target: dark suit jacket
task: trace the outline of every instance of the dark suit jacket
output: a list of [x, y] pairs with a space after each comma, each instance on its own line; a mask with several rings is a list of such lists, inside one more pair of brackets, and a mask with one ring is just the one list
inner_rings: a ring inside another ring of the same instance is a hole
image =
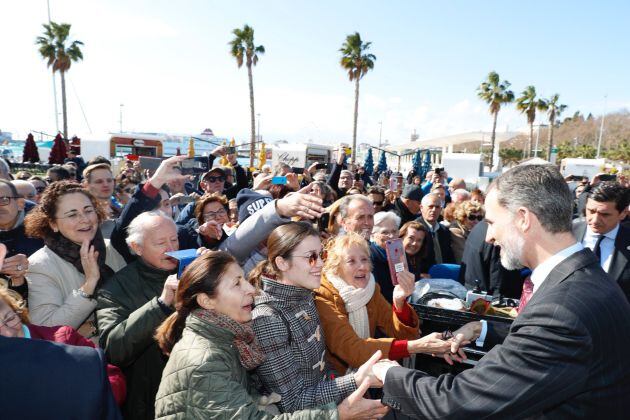
[[495, 346], [476, 366], [455, 376], [448, 374], [436, 378], [400, 367], [391, 368], [385, 377], [383, 402], [415, 418], [465, 419], [476, 418], [499, 418], [506, 419], [530, 417], [547, 418], [596, 418], [619, 419], [628, 417], [630, 388], [630, 305], [617, 285], [604, 273], [592, 252], [586, 249], [572, 255], [555, 267], [513, 323], [503, 344]]
[[1, 366], [0, 397], [1, 417], [9, 419], [122, 419], [112, 395], [105, 368], [106, 364], [102, 351], [87, 347], [72, 346], [40, 340], [0, 337], [0, 362]]
[[500, 264], [500, 247], [485, 242], [488, 225], [485, 221], [480, 221], [471, 231], [466, 241], [462, 259], [459, 280], [468, 289], [474, 289], [477, 279], [482, 290], [496, 296], [500, 296], [519, 299], [522, 292], [523, 279], [520, 274], [520, 270], [507, 270]]
[[[437, 232], [438, 239], [443, 260], [442, 263], [448, 263], [455, 264], [455, 259], [451, 244], [451, 234], [448, 228], [441, 225]], [[433, 246], [433, 240], [432, 235], [427, 235], [428, 243], [427, 242], [428, 249], [428, 256], [427, 260], [430, 262], [430, 266], [436, 264], [436, 258]], [[421, 216], [414, 220], [424, 224], [430, 231], [431, 227], [427, 224]]]
[[[615, 240], [612, 260], [609, 268], [608, 275], [619, 284], [619, 285], [630, 302], [630, 227], [621, 224]], [[574, 221], [573, 228], [573, 232], [577, 240], [582, 242], [585, 235], [587, 226], [584, 220]]]

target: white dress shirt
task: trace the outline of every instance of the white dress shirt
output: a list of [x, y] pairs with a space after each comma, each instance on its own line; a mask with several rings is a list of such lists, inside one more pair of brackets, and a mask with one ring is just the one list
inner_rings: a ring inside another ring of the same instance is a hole
[[[620, 226], [618, 223], [615, 228], [605, 234], [604, 237], [600, 243], [600, 264], [604, 271], [608, 273], [614, 252], [614, 245]], [[588, 224], [582, 243], [584, 246], [589, 248], [594, 251], [594, 248], [598, 238], [599, 234], [592, 232]]]

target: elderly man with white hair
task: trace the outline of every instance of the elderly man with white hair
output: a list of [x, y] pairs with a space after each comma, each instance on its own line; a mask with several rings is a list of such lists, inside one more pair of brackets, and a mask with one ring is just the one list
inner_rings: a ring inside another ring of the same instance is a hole
[[127, 380], [128, 394], [123, 410], [125, 418], [154, 418], [154, 401], [165, 364], [165, 359], [153, 338], [156, 329], [172, 312], [177, 283], [176, 273], [177, 261], [165, 254], [179, 249], [176, 225], [172, 219], [159, 211], [141, 213], [129, 225], [126, 241], [133, 252], [138, 258], [119, 271], [104, 284], [98, 292], [97, 318], [100, 334], [100, 346], [104, 349], [109, 361], [122, 368]]

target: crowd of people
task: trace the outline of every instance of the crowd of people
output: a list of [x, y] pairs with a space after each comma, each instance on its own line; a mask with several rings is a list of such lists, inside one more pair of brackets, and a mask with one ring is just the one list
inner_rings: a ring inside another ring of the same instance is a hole
[[[521, 311], [541, 282], [536, 265], [543, 259], [523, 256], [556, 235], [559, 242], [591, 249], [590, 275], [610, 282], [614, 299], [617, 327], [630, 327], [630, 266], [629, 181], [620, 175], [616, 181], [562, 179], [555, 167], [535, 166], [511, 169], [484, 192], [436, 167], [422, 178], [413, 171], [368, 174], [364, 168], [347, 163], [343, 149], [324, 170], [318, 161], [302, 171], [281, 163], [254, 171], [240, 166], [235, 155], [219, 145], [208, 158], [210, 171], [196, 176], [181, 174], [182, 155], [166, 158], [154, 172], [140, 168], [138, 161], [126, 160], [116, 174], [107, 158], [98, 157], [86, 163], [74, 151], [64, 165], [50, 168], [44, 177], [15, 171], [0, 158], [0, 335], [96, 349], [108, 381], [98, 416], [133, 419], [168, 418], [277, 418], [368, 419], [389, 416], [450, 417], [455, 406], [461, 409], [454, 417], [486, 413], [483, 401], [461, 408], [482, 385], [463, 374], [430, 384], [396, 364], [415, 354], [431, 355], [451, 364], [467, 359], [462, 346], [474, 342], [482, 346], [507, 340], [503, 347], [510, 348], [510, 336], [491, 340], [492, 330], [485, 322], [470, 322], [451, 334], [422, 332], [422, 321], [409, 302], [419, 280], [435, 277], [439, 267], [456, 267], [456, 280], [470, 290], [480, 290], [497, 297], [521, 299]], [[533, 404], [510, 386], [502, 390], [503, 406], [487, 405], [497, 412], [534, 414], [562, 406]], [[409, 267], [391, 274], [386, 249], [388, 240], [401, 238]], [[38, 361], [41, 376], [56, 362], [69, 372], [86, 364], [69, 353]], [[178, 278], [178, 260], [167, 254], [181, 249], [196, 249], [198, 256]], [[590, 383], [605, 390], [613, 381], [618, 390], [630, 387], [630, 372]], [[52, 401], [50, 394], [43, 412], [60, 417], [77, 401]], [[5, 360], [36, 357], [40, 348], [26, 345]], [[84, 392], [104, 386], [85, 369]], [[17, 414], [27, 403], [26, 396], [7, 411]], [[620, 334], [619, 343], [630, 344], [630, 329]], [[451, 401], [461, 375], [460, 402]], [[580, 400], [579, 389], [565, 398]], [[593, 409], [584, 401], [583, 411]]]

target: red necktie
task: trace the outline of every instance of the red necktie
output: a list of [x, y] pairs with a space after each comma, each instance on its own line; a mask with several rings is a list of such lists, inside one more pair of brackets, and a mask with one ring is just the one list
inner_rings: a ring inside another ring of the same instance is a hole
[[522, 294], [521, 296], [519, 305], [516, 312], [520, 313], [525, 307], [533, 294], [534, 285], [529, 275], [524, 281], [523, 286]]

